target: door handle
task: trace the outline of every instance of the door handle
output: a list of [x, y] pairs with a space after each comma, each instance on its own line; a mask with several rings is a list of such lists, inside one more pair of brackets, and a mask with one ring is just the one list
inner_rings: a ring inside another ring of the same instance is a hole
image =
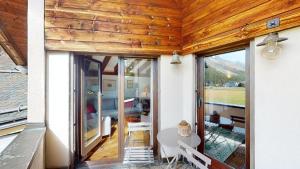
[[199, 107], [201, 107], [202, 102], [202, 98], [199, 96], [197, 96], [198, 100], [197, 98], [198, 106]]
[[197, 107], [201, 107], [202, 101], [202, 99], [200, 95], [198, 90], [196, 90], [196, 95], [197, 103]]

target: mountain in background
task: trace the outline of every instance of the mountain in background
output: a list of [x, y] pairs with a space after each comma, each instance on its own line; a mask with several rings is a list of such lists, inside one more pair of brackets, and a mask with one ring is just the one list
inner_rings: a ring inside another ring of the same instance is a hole
[[226, 83], [232, 82], [236, 82], [244, 84], [245, 82], [245, 64], [244, 64], [240, 62], [231, 62], [233, 61], [223, 59], [219, 57], [213, 57], [205, 59], [206, 69], [205, 75], [206, 83], [207, 85], [220, 86], [225, 86]]
[[228, 74], [228, 72], [232, 73], [232, 75], [237, 75], [245, 72], [245, 64], [244, 64], [240, 62], [234, 62], [220, 58], [221, 57], [213, 57], [211, 58], [207, 58], [206, 61], [207, 66], [215, 68], [216, 70], [225, 74]]

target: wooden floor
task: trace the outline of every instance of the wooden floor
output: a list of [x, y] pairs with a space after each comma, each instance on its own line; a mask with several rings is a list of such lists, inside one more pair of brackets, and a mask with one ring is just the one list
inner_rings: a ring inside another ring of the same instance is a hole
[[[98, 148], [88, 159], [88, 161], [110, 160], [113, 160], [118, 158], [118, 153], [119, 155], [118, 148], [119, 145], [118, 140], [118, 128], [117, 123], [114, 123], [112, 126], [112, 133], [111, 138], [106, 136], [100, 144]], [[129, 143], [128, 146], [132, 147], [149, 146], [150, 144], [150, 133], [148, 132], [134, 132], [131, 137], [133, 140], [137, 140]], [[127, 127], [125, 127], [125, 140], [127, 137]]]
[[111, 137], [105, 137], [103, 141], [100, 144], [99, 148], [89, 157], [88, 161], [108, 160], [117, 159], [118, 157], [118, 130], [117, 123], [116, 123], [112, 125], [112, 133]]

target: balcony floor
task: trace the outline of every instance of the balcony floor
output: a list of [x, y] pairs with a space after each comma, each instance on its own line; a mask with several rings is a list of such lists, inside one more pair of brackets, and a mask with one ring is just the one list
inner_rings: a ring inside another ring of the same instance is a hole
[[[77, 169], [163, 169], [167, 168], [167, 163], [165, 163], [161, 164], [160, 162], [156, 162], [156, 163], [149, 165], [140, 165], [142, 164], [134, 165], [135, 164], [127, 165], [120, 164], [108, 165], [99, 165], [84, 167], [77, 167]], [[177, 169], [193, 169], [195, 168], [187, 164], [182, 164], [184, 163], [179, 162], [177, 166]]]

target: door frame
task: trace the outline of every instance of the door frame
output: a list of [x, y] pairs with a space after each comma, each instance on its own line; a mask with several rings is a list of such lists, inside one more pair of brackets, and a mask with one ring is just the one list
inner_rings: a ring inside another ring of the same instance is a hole
[[[84, 158], [81, 155], [81, 121], [80, 112], [82, 108], [81, 105], [81, 99], [82, 79], [81, 70], [83, 59], [88, 57], [92, 61], [91, 55], [79, 54], [74, 53], [74, 69], [72, 70], [74, 73], [74, 80], [72, 85], [73, 89], [71, 88], [74, 98], [72, 98], [74, 106], [73, 111], [75, 112], [70, 116], [74, 116], [74, 124], [70, 127], [74, 128], [74, 151], [72, 159], [74, 159], [72, 163], [73, 166], [84, 164], [85, 165], [90, 166], [102, 164], [108, 164], [121, 162], [123, 158], [124, 150], [124, 130], [120, 127], [124, 125], [124, 103], [125, 81], [125, 67], [124, 60], [125, 58], [146, 59], [152, 59], [153, 63], [152, 71], [153, 79], [152, 84], [153, 82], [153, 104], [153, 150], [156, 155], [158, 151], [158, 142], [156, 138], [158, 131], [158, 59], [157, 61], [158, 56], [148, 57], [149, 56], [142, 57], [122, 56], [116, 55], [112, 56], [118, 58], [118, 80], [117, 84], [118, 88], [118, 129], [119, 127], [118, 134], [119, 135], [118, 142], [118, 159], [105, 160], [85, 161], [90, 155]], [[95, 149], [99, 148], [96, 145]]]
[[[251, 117], [250, 110], [251, 106], [250, 101], [250, 96], [251, 92], [250, 91], [251, 83], [250, 79], [251, 75], [250, 66], [250, 49], [249, 45], [247, 46], [242, 46], [232, 49], [216, 53], [211, 53], [203, 55], [200, 54], [196, 55], [196, 83], [197, 88], [196, 91], [196, 104], [197, 130], [197, 134], [200, 136], [201, 140], [204, 140], [205, 125], [204, 126], [205, 108], [204, 92], [205, 86], [204, 87], [205, 73], [204, 74], [205, 65], [204, 58], [215, 55], [220, 54], [232, 52], [241, 50], [245, 50], [245, 69], [246, 76], [245, 93], [246, 97], [245, 110], [245, 123], [246, 131], [245, 140], [246, 150], [245, 155], [246, 165], [246, 169], [250, 169], [250, 151], [252, 147], [250, 146], [251, 140], [250, 136], [251, 134]], [[231, 167], [224, 163], [218, 161], [210, 157], [212, 159], [212, 163], [211, 168], [214, 169], [230, 169]], [[198, 146], [198, 151], [204, 154], [204, 141]]]

